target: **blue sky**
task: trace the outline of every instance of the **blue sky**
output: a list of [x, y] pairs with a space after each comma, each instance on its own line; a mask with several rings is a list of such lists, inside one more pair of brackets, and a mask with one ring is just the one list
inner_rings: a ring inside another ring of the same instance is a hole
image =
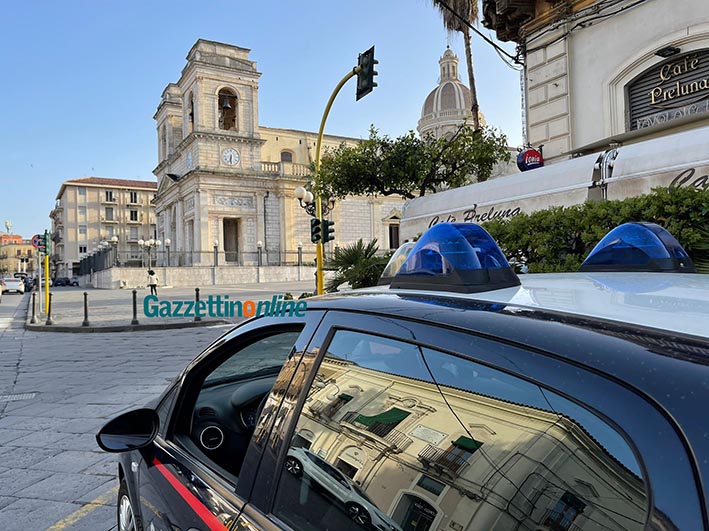
[[[438, 12], [428, 0], [306, 0], [299, 2], [280, 0], [209, 0], [197, 3], [178, 0], [169, 2], [98, 0], [28, 1], [6, 3], [3, 7], [3, 29], [0, 33], [0, 71], [4, 74], [0, 92], [4, 104], [0, 143], [4, 160], [0, 169], [0, 230], [4, 230], [4, 220], [13, 220], [13, 231], [26, 237], [51, 227], [48, 216], [62, 181], [87, 176], [149, 180], [157, 163], [157, 141], [153, 116], [165, 85], [178, 80], [188, 51], [199, 37], [247, 47], [260, 72], [259, 107], [260, 125], [317, 131], [325, 105], [336, 84], [356, 64], [358, 54], [375, 44], [379, 87], [363, 99], [355, 103], [355, 79], [342, 89], [328, 117], [326, 133], [365, 138], [371, 124], [392, 138], [416, 128], [425, 96], [438, 84], [438, 60], [448, 43], [460, 58], [463, 81], [467, 84], [462, 36], [447, 35]], [[512, 146], [521, 144], [519, 73], [507, 67], [491, 47], [475, 35], [473, 50], [480, 106], [489, 124], [503, 130]], [[507, 42], [503, 46], [510, 52], [514, 47]]]

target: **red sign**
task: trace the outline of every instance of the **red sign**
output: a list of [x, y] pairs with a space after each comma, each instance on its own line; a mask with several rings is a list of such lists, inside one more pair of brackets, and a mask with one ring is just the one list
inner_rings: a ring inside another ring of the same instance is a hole
[[537, 150], [530, 147], [520, 152], [517, 158], [517, 164], [519, 169], [524, 172], [525, 171], [544, 166], [544, 162], [542, 154]]
[[38, 248], [39, 248], [40, 242], [40, 236], [39, 234], [35, 234], [32, 238], [32, 239], [31, 243], [33, 247]]

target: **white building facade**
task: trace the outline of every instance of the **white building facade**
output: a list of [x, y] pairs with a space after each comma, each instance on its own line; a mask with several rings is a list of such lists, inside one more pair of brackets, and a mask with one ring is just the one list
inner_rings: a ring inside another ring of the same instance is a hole
[[[172, 244], [171, 265], [277, 265], [296, 262], [300, 247], [307, 260], [314, 257], [314, 246], [310, 242], [310, 217], [295, 198], [295, 187], [306, 185], [315, 156], [317, 133], [295, 130], [262, 127], [259, 123], [258, 83], [261, 75], [246, 48], [199, 39], [189, 52], [186, 65], [178, 82], [169, 84], [164, 91], [155, 116], [159, 143], [159, 163], [154, 172], [158, 180], [158, 192], [156, 201], [157, 237]], [[402, 201], [397, 198], [358, 198], [340, 201], [328, 217], [335, 222], [335, 241], [327, 245], [326, 252], [361, 238], [366, 241], [376, 238], [382, 248], [398, 247], [398, 226]], [[327, 135], [322, 143], [324, 148], [357, 143], [358, 139]]]

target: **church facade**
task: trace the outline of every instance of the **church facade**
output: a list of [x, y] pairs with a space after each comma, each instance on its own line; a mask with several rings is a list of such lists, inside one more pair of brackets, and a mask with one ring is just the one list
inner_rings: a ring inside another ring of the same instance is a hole
[[[317, 132], [264, 127], [259, 124], [259, 73], [246, 48], [200, 39], [191, 49], [179, 80], [164, 89], [156, 114], [159, 163], [153, 172], [159, 181], [155, 202], [157, 239], [170, 242], [173, 254], [172, 265], [276, 265], [296, 262], [299, 246], [307, 260], [313, 258], [315, 246], [310, 242], [310, 217], [295, 198], [295, 188], [308, 184], [315, 156]], [[383, 250], [399, 246], [398, 227], [402, 202], [400, 198], [352, 197], [337, 203], [328, 217], [335, 222], [335, 241], [327, 244], [326, 253], [361, 238], [366, 241], [376, 238]], [[353, 145], [360, 139], [328, 135], [323, 138], [323, 151], [341, 144]]]

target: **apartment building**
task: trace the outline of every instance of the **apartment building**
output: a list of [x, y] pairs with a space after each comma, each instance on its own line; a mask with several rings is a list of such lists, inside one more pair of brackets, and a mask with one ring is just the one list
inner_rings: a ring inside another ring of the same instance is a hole
[[24, 239], [18, 235], [4, 235], [0, 234], [0, 276], [11, 276], [15, 273], [27, 273], [32, 275], [36, 268], [37, 252], [33, 247], [30, 239]]
[[78, 273], [79, 261], [98, 249], [102, 242], [109, 242], [114, 248], [114, 259], [118, 262], [140, 258], [141, 251], [138, 240], [155, 238], [155, 214], [153, 201], [157, 190], [156, 182], [90, 177], [64, 181], [56, 197], [56, 204], [50, 215], [52, 222], [52, 248], [50, 257], [55, 276], [71, 276]]

